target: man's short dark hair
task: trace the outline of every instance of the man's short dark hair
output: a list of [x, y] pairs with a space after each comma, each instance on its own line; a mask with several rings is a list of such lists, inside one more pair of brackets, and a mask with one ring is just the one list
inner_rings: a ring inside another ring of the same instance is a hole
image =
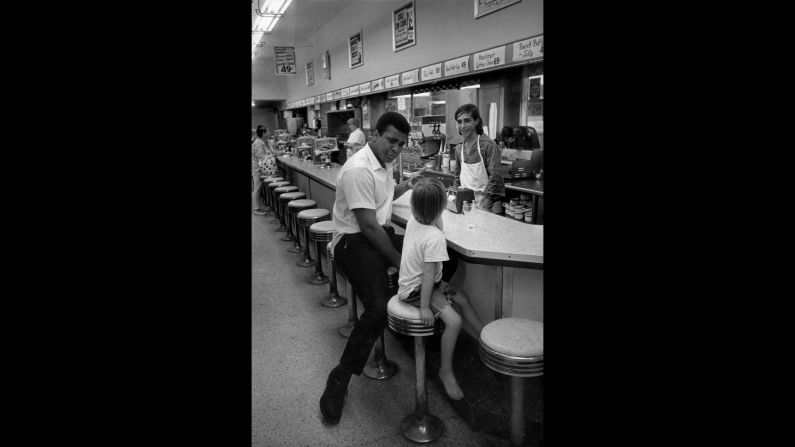
[[387, 112], [380, 116], [376, 124], [376, 129], [380, 136], [385, 131], [387, 126], [392, 125], [397, 130], [407, 135], [411, 132], [411, 128], [406, 118], [398, 112]]

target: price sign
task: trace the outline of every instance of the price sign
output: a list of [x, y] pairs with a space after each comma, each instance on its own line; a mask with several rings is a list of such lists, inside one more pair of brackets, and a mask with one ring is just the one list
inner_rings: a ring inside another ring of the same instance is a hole
[[398, 87], [400, 86], [399, 79], [399, 75], [396, 74], [385, 78], [385, 84], [386, 88], [393, 88]]
[[371, 82], [371, 91], [373, 92], [381, 90], [385, 89], [384, 88], [384, 78], [382, 78]]
[[346, 98], [349, 96], [350, 90], [349, 88], [343, 88], [341, 91], [341, 96], [342, 98]]
[[512, 62], [524, 61], [542, 58], [543, 56], [543, 36], [536, 37], [518, 42], [513, 44], [513, 51]]
[[349, 92], [350, 96], [352, 96], [359, 95], [360, 93], [359, 89], [359, 85], [354, 85], [356, 86], [352, 86], [349, 88]]
[[474, 54], [473, 58], [475, 67], [473, 68], [477, 70], [494, 67], [505, 64], [505, 46], [500, 47]]
[[401, 74], [401, 85], [407, 85], [412, 84], [418, 82], [419, 69], [415, 69]]
[[361, 94], [363, 94], [370, 93], [371, 89], [371, 84], [370, 82], [366, 82], [359, 85], [359, 90]]
[[421, 71], [421, 77], [422, 81], [440, 78], [442, 77], [442, 62], [434, 65], [423, 67]]
[[455, 75], [468, 72], [470, 71], [469, 62], [469, 56], [462, 57], [451, 60], [444, 63], [445, 72], [445, 76]]
[[295, 54], [294, 47], [280, 47], [274, 46], [277, 75], [288, 75], [296, 73]]

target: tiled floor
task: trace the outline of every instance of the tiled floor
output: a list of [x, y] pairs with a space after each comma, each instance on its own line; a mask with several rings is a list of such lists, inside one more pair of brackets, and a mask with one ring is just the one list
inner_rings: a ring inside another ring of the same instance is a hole
[[[304, 256], [287, 252], [292, 243], [279, 240], [284, 233], [275, 232], [276, 224], [269, 224], [273, 216], [252, 216], [252, 446], [407, 446], [416, 444], [405, 439], [399, 430], [399, 421], [414, 409], [414, 368], [412, 339], [387, 330], [385, 348], [388, 358], [398, 364], [397, 375], [379, 382], [363, 376], [352, 378], [341, 421], [337, 426], [323, 423], [318, 404], [328, 373], [338, 361], [347, 340], [337, 333], [337, 328], [347, 320], [346, 306], [330, 309], [318, 304], [328, 291], [328, 285], [316, 286], [305, 282], [315, 269], [298, 267], [296, 263]], [[446, 430], [443, 436], [432, 444], [442, 446], [508, 446], [510, 409], [508, 379], [487, 369], [477, 358], [477, 346], [474, 340], [462, 333], [456, 351], [455, 371], [466, 398], [456, 403], [447, 398], [436, 374], [439, 366], [439, 336], [426, 339], [429, 411], [444, 421]], [[527, 446], [543, 446], [543, 405], [542, 378], [526, 379]], [[341, 283], [340, 294], [347, 296], [347, 292]]]

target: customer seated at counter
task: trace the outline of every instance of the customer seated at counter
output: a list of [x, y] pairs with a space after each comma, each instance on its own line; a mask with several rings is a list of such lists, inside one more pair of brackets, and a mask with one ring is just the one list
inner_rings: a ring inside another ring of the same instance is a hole
[[456, 164], [454, 185], [473, 190], [479, 203], [478, 208], [496, 213], [501, 209], [501, 199], [505, 196], [503, 177], [500, 169], [502, 152], [499, 146], [484, 133], [482, 121], [478, 107], [473, 104], [465, 104], [458, 108], [454, 115], [459, 134], [463, 136], [464, 140], [460, 149], [456, 148], [454, 156]]
[[387, 326], [387, 304], [390, 298], [387, 271], [388, 266], [400, 269], [403, 236], [396, 235], [390, 224], [393, 201], [410, 189], [412, 182], [407, 181], [395, 186], [392, 179], [392, 163], [405, 147], [410, 129], [407, 119], [397, 112], [387, 112], [379, 118], [371, 140], [346, 161], [337, 175], [335, 197], [332, 215], [335, 229], [330, 245], [337, 269], [347, 277], [353, 288], [357, 289], [365, 310], [354, 326], [338, 364], [330, 373], [320, 401], [321, 412], [327, 421], [336, 424], [340, 419], [347, 388], [352, 374], [360, 375], [376, 340]]

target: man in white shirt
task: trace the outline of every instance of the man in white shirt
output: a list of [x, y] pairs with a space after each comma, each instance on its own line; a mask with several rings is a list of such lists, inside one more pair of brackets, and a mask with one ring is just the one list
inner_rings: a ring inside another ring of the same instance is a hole
[[406, 118], [396, 112], [387, 112], [379, 118], [371, 141], [345, 162], [337, 176], [333, 218], [335, 233], [331, 242], [336, 269], [344, 274], [357, 291], [365, 310], [355, 325], [338, 365], [330, 373], [320, 404], [321, 411], [326, 420], [335, 424], [339, 421], [349, 381], [352, 374], [360, 375], [376, 340], [387, 326], [387, 303], [391, 296], [388, 284], [387, 269], [390, 265], [399, 270], [401, 261], [402, 239], [390, 225], [393, 201], [411, 188], [412, 182], [407, 181], [395, 186], [392, 179], [392, 163], [404, 148], [410, 128]]
[[347, 122], [350, 132], [351, 132], [348, 139], [344, 145], [347, 148], [351, 148], [351, 155], [357, 152], [360, 148], [366, 144], [366, 138], [364, 132], [359, 128], [360, 124], [359, 120], [355, 118], [350, 118]]

